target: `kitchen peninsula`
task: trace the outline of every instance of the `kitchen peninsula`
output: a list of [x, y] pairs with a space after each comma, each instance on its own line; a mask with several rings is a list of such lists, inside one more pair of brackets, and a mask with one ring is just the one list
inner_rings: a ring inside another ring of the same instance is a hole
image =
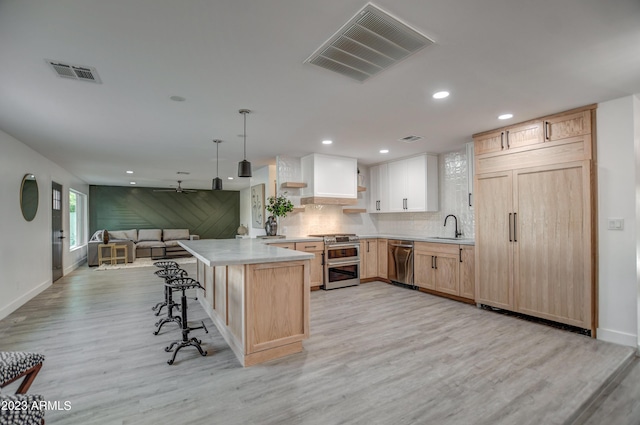
[[257, 239], [235, 239], [180, 241], [181, 245], [197, 259], [197, 279], [204, 288], [198, 296], [201, 304], [244, 367], [303, 351], [302, 340], [309, 338], [310, 276], [310, 264], [313, 254], [270, 246]]

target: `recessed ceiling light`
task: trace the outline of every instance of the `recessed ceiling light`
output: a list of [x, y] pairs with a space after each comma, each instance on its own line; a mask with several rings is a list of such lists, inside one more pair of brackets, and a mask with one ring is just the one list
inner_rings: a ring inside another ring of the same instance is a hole
[[129, 183], [132, 185], [136, 185], [136, 182], [132, 181]]
[[389, 152], [389, 150], [387, 149], [383, 149], [379, 151], [381, 154], [385, 154]]
[[127, 170], [126, 173], [129, 174], [133, 174], [134, 172], [130, 170]]
[[497, 119], [504, 120], [508, 119], [513, 118], [513, 114], [507, 113], [506, 114], [502, 114], [497, 117], [499, 118]]
[[433, 96], [434, 99], [443, 99], [449, 96], [451, 94], [447, 91], [441, 91], [434, 93]]
[[229, 181], [230, 180], [233, 180], [235, 178], [231, 177], [227, 177]]
[[322, 143], [326, 145], [329, 145], [333, 143], [332, 140], [323, 140]]
[[174, 96], [170, 96], [170, 100], [178, 102], [182, 102], [186, 100], [187, 99], [181, 96], [173, 95]]

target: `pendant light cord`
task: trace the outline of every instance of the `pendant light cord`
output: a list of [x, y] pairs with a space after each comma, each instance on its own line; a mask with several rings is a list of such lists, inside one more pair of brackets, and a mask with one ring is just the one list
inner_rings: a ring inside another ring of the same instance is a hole
[[216, 177], [219, 177], [219, 141], [216, 141]]
[[244, 160], [246, 160], [246, 112], [243, 113], [244, 119]]

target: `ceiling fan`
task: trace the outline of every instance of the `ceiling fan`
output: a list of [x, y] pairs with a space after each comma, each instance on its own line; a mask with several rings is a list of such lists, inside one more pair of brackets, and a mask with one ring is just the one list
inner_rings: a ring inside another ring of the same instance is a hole
[[189, 189], [183, 189], [181, 186], [182, 181], [181, 180], [177, 180], [178, 185], [176, 188], [168, 189], [154, 189], [154, 192], [173, 192], [186, 194], [193, 193], [197, 192], [197, 190]]

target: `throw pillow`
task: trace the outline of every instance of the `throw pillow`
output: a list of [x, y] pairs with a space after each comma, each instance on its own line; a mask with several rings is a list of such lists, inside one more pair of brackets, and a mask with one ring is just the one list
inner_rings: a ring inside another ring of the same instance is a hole
[[189, 230], [187, 229], [164, 229], [163, 232], [163, 241], [178, 240], [188, 240], [189, 238]]
[[92, 242], [100, 242], [105, 244], [108, 243], [109, 239], [109, 233], [104, 228], [103, 230], [99, 230], [95, 232], [92, 236], [90, 240]]
[[92, 236], [90, 239], [91, 242], [102, 242], [103, 240], [103, 234], [104, 230], [97, 230]]
[[159, 229], [140, 229], [138, 233], [138, 241], [161, 241], [162, 233], [163, 232]]

